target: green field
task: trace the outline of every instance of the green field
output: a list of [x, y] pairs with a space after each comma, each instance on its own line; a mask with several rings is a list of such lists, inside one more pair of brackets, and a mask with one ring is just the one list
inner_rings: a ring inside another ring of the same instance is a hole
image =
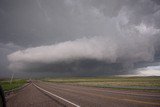
[[0, 80], [0, 84], [5, 92], [6, 91], [7, 91], [20, 87], [26, 83], [26, 80], [19, 79], [15, 79], [15, 81], [14, 79], [10, 85], [10, 81], [8, 80]]
[[160, 92], [160, 77], [100, 77], [102, 78], [99, 77], [95, 78], [52, 78], [44, 79], [44, 81], [52, 82], [55, 83], [59, 83], [75, 85], [88, 86], [96, 87], [107, 88], [122, 89], [126, 89], [143, 90], [156, 91]]

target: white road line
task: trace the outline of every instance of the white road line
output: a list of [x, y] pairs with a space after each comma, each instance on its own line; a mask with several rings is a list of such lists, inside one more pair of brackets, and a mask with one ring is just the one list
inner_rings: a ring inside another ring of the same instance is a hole
[[39, 89], [49, 94], [62, 100], [68, 103], [70, 103], [70, 104], [75, 106], [76, 107], [80, 107], [80, 106], [72, 102], [61, 97], [46, 90], [40, 87], [33, 83], [33, 85], [37, 87]]

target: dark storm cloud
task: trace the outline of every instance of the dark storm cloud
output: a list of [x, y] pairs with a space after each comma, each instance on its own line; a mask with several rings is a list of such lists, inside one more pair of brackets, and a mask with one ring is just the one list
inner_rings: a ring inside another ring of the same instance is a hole
[[[6, 42], [11, 41], [23, 46], [34, 46], [36, 45], [49, 44], [45, 42], [49, 42], [58, 41], [62, 40], [60, 39], [61, 37], [63, 41], [63, 36], [61, 33], [60, 27], [57, 26], [57, 22], [58, 23], [61, 21], [61, 25], [65, 22], [62, 22], [65, 19], [61, 14], [65, 15], [65, 8], [63, 5], [63, 1], [55, 1], [50, 0], [45, 2], [41, 0], [26, 0], [28, 1], [20, 0], [14, 0], [16, 1], [8, 0], [1, 0], [0, 3], [0, 9], [1, 21], [0, 28], [1, 42]], [[60, 17], [62, 20], [59, 20]], [[62, 29], [63, 31], [63, 26]]]
[[[0, 0], [0, 15], [3, 17], [0, 17], [0, 42], [4, 44], [11, 42], [15, 44], [20, 46], [25, 47], [25, 49], [14, 52], [8, 55], [8, 59], [10, 62], [9, 68], [14, 71], [25, 71], [29, 69], [31, 71], [38, 71], [38, 69], [42, 69], [42, 64], [45, 72], [48, 67], [49, 71], [54, 71], [59, 68], [51, 67], [58, 63], [63, 65], [61, 62], [73, 61], [76, 64], [78, 60], [86, 59], [95, 60], [98, 62], [90, 68], [94, 73], [95, 68], [100, 74], [100, 71], [109, 71], [105, 67], [100, 64], [101, 60], [106, 65], [110, 64], [115, 65], [120, 64], [125, 70], [121, 70], [119, 67], [119, 71], [126, 71], [125, 68], [131, 68], [135, 63], [143, 61], [153, 61], [155, 57], [159, 56], [160, 50], [159, 45], [160, 47], [160, 5], [158, 0], [44, 0], [29, 0], [25, 1], [21, 0]], [[69, 70], [77, 72], [86, 74], [89, 69], [82, 66], [78, 65], [74, 68], [72, 65], [68, 64]], [[66, 65], [62, 71], [66, 71], [67, 67]], [[111, 74], [116, 74], [113, 69]], [[35, 69], [32, 65], [36, 65]], [[123, 72], [117, 72], [118, 74]], [[81, 61], [84, 63], [86, 61]], [[86, 71], [85, 73], [82, 71]]]
[[0, 43], [0, 77], [7, 77], [11, 75], [11, 73], [8, 69], [8, 67], [9, 63], [7, 59], [7, 55], [12, 53], [13, 52], [18, 50], [23, 49], [23, 48], [12, 43], [8, 43], [6, 44]]

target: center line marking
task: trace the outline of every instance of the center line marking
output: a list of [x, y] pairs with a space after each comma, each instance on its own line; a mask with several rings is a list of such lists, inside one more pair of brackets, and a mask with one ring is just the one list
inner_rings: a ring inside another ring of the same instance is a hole
[[49, 94], [62, 100], [75, 106], [76, 107], [80, 107], [80, 106], [72, 102], [61, 97], [46, 90], [40, 87], [33, 83], [33, 85], [37, 87], [39, 89]]

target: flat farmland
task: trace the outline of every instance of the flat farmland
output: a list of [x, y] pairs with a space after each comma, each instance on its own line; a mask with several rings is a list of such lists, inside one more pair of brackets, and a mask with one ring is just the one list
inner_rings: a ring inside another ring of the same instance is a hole
[[47, 78], [43, 80], [45, 81], [55, 83], [60, 83], [73, 85], [88, 86], [92, 87], [109, 88], [117, 89], [134, 90], [142, 90], [147, 91], [160, 92], [160, 77], [96, 77], [92, 78], [94, 77], [86, 78], [88, 77], [84, 78], [86, 77], [80, 78], [81, 77], [77, 78]]
[[27, 86], [20, 90], [7, 100], [7, 106], [10, 107], [20, 107], [18, 106], [27, 107], [50, 107], [54, 106], [59, 107], [159, 107], [160, 105], [160, 91], [159, 86], [160, 78], [158, 77], [96, 77], [92, 78], [84, 77], [83, 78], [79, 77], [75, 77], [73, 78], [49, 78], [32, 80]]

